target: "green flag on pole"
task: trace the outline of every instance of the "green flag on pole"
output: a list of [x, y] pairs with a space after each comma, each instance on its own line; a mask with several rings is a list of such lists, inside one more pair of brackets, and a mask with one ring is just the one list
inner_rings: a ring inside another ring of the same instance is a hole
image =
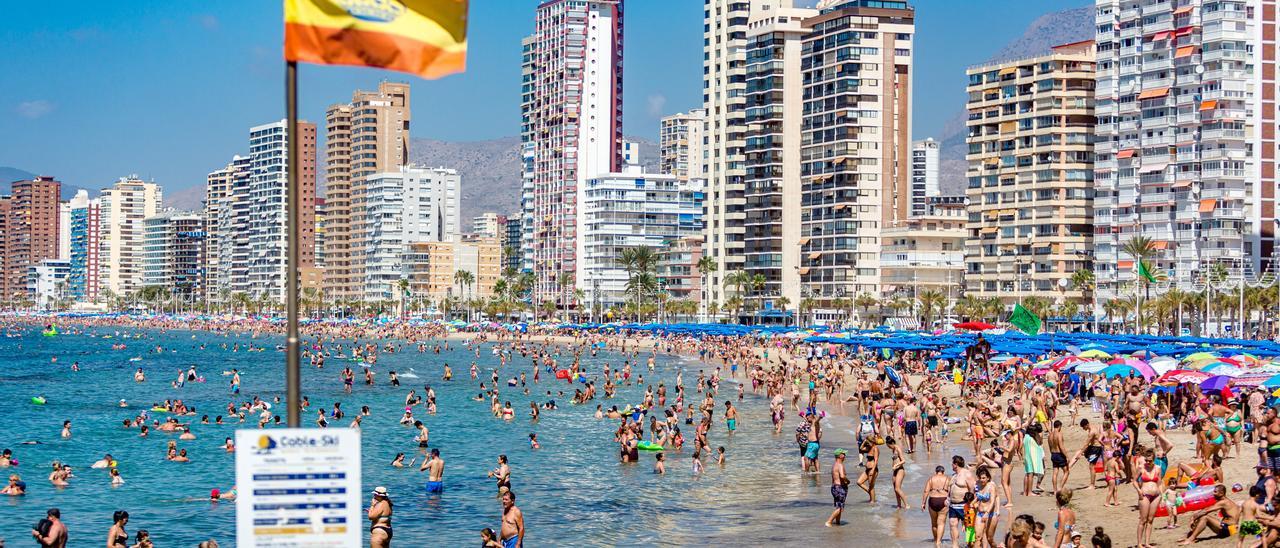
[[1135, 262], [1137, 271], [1139, 277], [1146, 280], [1147, 282], [1152, 283], [1156, 282], [1156, 278], [1151, 272], [1145, 260], [1139, 260]]
[[1041, 319], [1026, 309], [1021, 304], [1017, 304], [1008, 321], [1013, 326], [1028, 335], [1035, 335], [1039, 333], [1042, 325]]

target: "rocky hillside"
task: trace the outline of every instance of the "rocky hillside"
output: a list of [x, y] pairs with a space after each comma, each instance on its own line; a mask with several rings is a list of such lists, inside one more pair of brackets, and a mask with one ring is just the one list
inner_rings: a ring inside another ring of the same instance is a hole
[[[410, 142], [410, 160], [416, 163], [458, 169], [463, 187], [462, 205], [462, 222], [464, 230], [469, 228], [471, 218], [484, 212], [511, 213], [519, 209], [521, 177], [520, 143], [517, 136], [480, 141], [455, 142], [413, 137]], [[657, 146], [653, 141], [636, 137], [626, 138], [640, 144], [641, 162], [648, 172], [657, 172], [658, 160]]]

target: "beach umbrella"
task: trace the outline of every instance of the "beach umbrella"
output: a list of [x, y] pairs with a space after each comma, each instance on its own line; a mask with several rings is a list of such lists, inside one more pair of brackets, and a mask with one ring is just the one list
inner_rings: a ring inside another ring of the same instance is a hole
[[1211, 377], [1213, 375], [1201, 371], [1189, 370], [1172, 370], [1161, 375], [1156, 382], [1172, 382], [1180, 384], [1185, 383], [1199, 383]]
[[1031, 371], [1031, 375], [1038, 377], [1044, 375], [1054, 370], [1048, 368], [1036, 368]]
[[1156, 373], [1161, 375], [1178, 368], [1179, 363], [1176, 359], [1167, 357], [1157, 357], [1148, 362], [1151, 367]]
[[1085, 351], [1079, 354], [1078, 357], [1092, 359], [1107, 359], [1111, 358], [1111, 354], [1096, 348]]
[[1197, 352], [1184, 357], [1183, 356], [1182, 362], [1192, 362], [1200, 360], [1209, 359], [1216, 359], [1218, 356], [1215, 354], [1208, 352]]
[[1096, 374], [1107, 368], [1108, 365], [1100, 361], [1094, 360], [1092, 361], [1078, 362], [1069, 366], [1079, 373]]
[[1272, 375], [1262, 374], [1264, 375], [1252, 374], [1248, 374], [1243, 376], [1235, 378], [1232, 383], [1233, 386], [1244, 387], [1255, 387], [1260, 386], [1265, 382], [1271, 379]]
[[1232, 379], [1229, 377], [1223, 375], [1219, 375], [1206, 379], [1200, 383], [1200, 389], [1204, 392], [1217, 392], [1222, 390], [1228, 386]]
[[1074, 356], [1067, 356], [1053, 361], [1050, 366], [1056, 369], [1061, 369], [1070, 365], [1071, 364], [1080, 362], [1089, 361], [1085, 358], [1081, 358], [1073, 355]]
[[982, 331], [994, 329], [994, 325], [988, 323], [977, 321], [968, 321], [970, 322], [965, 322], [953, 324], [956, 329], [975, 331]]
[[1264, 381], [1259, 385], [1267, 388], [1280, 388], [1280, 375], [1274, 375]]
[[1118, 377], [1127, 377], [1136, 374], [1141, 375], [1145, 378], [1150, 378], [1142, 374], [1142, 372], [1131, 366], [1122, 364], [1115, 364], [1111, 365], [1108, 365], [1099, 372], [1107, 378]]
[[1232, 377], [1237, 377], [1243, 375], [1244, 370], [1236, 366], [1223, 362], [1219, 362], [1200, 369], [1202, 372], [1209, 373], [1216, 375]]

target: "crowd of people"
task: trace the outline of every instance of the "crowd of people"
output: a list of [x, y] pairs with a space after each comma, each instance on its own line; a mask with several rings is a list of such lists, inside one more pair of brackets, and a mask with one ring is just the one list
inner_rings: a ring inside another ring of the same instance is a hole
[[[500, 364], [484, 377], [473, 362], [466, 382], [479, 389], [473, 401], [486, 404], [496, 420], [521, 420], [503, 390], [527, 390], [530, 383], [556, 381], [572, 383], [574, 404], [595, 404], [595, 419], [614, 421], [619, 462], [632, 465], [651, 453], [654, 474], [667, 474], [671, 454], [687, 454], [693, 475], [728, 459], [724, 444], [740, 428], [768, 428], [778, 437], [793, 428], [800, 476], [829, 479], [833, 508], [824, 523], [831, 528], [844, 524], [851, 491], [860, 493], [873, 508], [891, 501], [894, 511], [926, 514], [935, 546], [1051, 547], [1109, 546], [1114, 535], [1142, 548], [1155, 545], [1158, 532], [1178, 527], [1183, 544], [1214, 536], [1253, 546], [1280, 541], [1280, 501], [1275, 478], [1280, 471], [1280, 421], [1265, 389], [1202, 391], [1193, 383], [1158, 389], [1140, 375], [1110, 378], [1067, 371], [1035, 370], [1022, 363], [991, 364], [990, 347], [979, 337], [960, 359], [944, 360], [925, 352], [885, 353], [859, 347], [808, 343], [793, 337], [659, 335], [568, 330], [528, 333], [494, 328], [452, 335], [444, 326], [392, 323], [366, 326], [313, 324], [306, 327], [303, 359], [316, 369], [343, 357], [335, 382], [349, 395], [358, 381], [406, 391], [401, 424], [415, 431], [416, 450], [396, 454], [391, 467], [419, 467], [429, 494], [445, 491], [445, 461], [421, 417], [436, 414], [440, 404], [432, 387], [402, 387], [396, 372], [374, 373], [379, 354], [418, 351], [426, 359], [459, 346], [479, 357], [485, 350]], [[173, 398], [136, 412], [121, 400], [123, 427], [144, 438], [155, 432], [169, 434], [163, 458], [181, 463], [192, 458], [179, 442], [194, 439], [193, 426], [230, 423], [268, 428], [282, 425], [282, 401], [241, 395], [241, 371], [229, 372], [229, 402], [214, 415]], [[496, 528], [478, 532], [485, 546], [520, 547], [527, 534], [510, 463], [500, 454], [490, 475], [500, 503]], [[276, 325], [258, 321], [237, 324], [110, 318], [59, 327], [68, 335], [99, 329], [250, 331], [257, 337], [278, 332]], [[392, 545], [394, 503], [386, 487], [376, 488], [367, 507], [371, 547]], [[357, 427], [372, 412], [366, 405], [348, 415], [339, 401], [330, 408], [315, 406], [304, 395], [298, 406], [319, 427]], [[653, 382], [656, 357], [663, 354], [698, 358], [696, 378], [677, 372], [673, 383]], [[108, 532], [108, 546], [151, 546], [147, 531], [125, 534], [128, 513], [120, 510]], [[853, 434], [848, 447], [833, 450], [825, 477], [823, 448], [836, 417], [848, 417]], [[55, 509], [31, 533], [44, 546], [64, 545], [68, 534]], [[1125, 510], [1087, 528], [1078, 514], [1083, 497], [1092, 505]], [[620, 355], [621, 363], [588, 372], [581, 359], [603, 351]], [[739, 407], [747, 396], [768, 401], [768, 416], [740, 414]], [[560, 408], [549, 392], [546, 401], [530, 403], [528, 421]], [[48, 482], [63, 486], [74, 477], [69, 466], [54, 461]], [[0, 494], [22, 496], [30, 487], [15, 473]], [[264, 352], [271, 348], [254, 342], [224, 342], [232, 352]], [[948, 460], [931, 474], [911, 478], [910, 465]], [[624, 387], [641, 391], [635, 402], [604, 404]], [[172, 386], [205, 380], [194, 366], [179, 372]], [[124, 482], [110, 454], [91, 466], [109, 470], [114, 484]], [[1241, 467], [1223, 464], [1256, 458], [1255, 477], [1235, 477]], [[213, 493], [215, 500], [234, 500], [235, 486]], [[451, 367], [439, 363], [443, 382], [455, 379]], [[0, 468], [17, 459], [8, 448], [0, 456]], [[909, 482], [921, 485], [918, 502], [904, 486]], [[135, 382], [148, 382], [142, 368], [130, 372]], [[73, 422], [67, 420], [59, 436], [73, 437]], [[541, 447], [536, 432], [529, 433], [530, 449]], [[350, 359], [370, 365], [358, 375]], [[224, 451], [236, 451], [227, 437]]]

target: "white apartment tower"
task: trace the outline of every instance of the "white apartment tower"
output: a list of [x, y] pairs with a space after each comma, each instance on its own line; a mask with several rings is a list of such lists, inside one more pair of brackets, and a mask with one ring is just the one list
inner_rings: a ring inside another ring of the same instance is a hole
[[914, 141], [912, 145], [911, 158], [911, 176], [910, 215], [914, 217], [926, 215], [929, 210], [929, 199], [940, 195], [939, 170], [940, 149], [937, 141], [931, 138]]
[[745, 214], [744, 179], [746, 174], [744, 165], [746, 88], [746, 36], [750, 14], [781, 4], [790, 4], [789, 0], [704, 0], [704, 67], [703, 100], [706, 119], [704, 133], [708, 190], [704, 256], [711, 257], [716, 264], [716, 270], [709, 275], [702, 302], [722, 304], [726, 298], [722, 281], [727, 274], [744, 269]]
[[[248, 184], [248, 219], [247, 223], [248, 254], [247, 291], [252, 297], [259, 298], [264, 296], [272, 302], [283, 303], [287, 266], [288, 233], [287, 228], [287, 121], [282, 120], [250, 128], [249, 141], [250, 174]], [[300, 121], [300, 170], [299, 179], [302, 197], [301, 224], [301, 266], [310, 266], [314, 260], [315, 147], [315, 125]]]
[[1157, 274], [1167, 275], [1170, 283], [1187, 291], [1202, 284], [1208, 270], [1220, 265], [1254, 275], [1271, 264], [1275, 234], [1276, 155], [1275, 0], [1096, 0], [1097, 83], [1096, 100], [1097, 127], [1095, 177], [1095, 270], [1101, 297], [1132, 294], [1131, 284], [1135, 279], [1135, 259], [1123, 247], [1139, 235], [1150, 240], [1155, 254], [1148, 260]]
[[536, 281], [534, 291], [535, 303], [554, 299], [562, 309], [570, 306], [565, 300], [573, 291], [561, 291], [560, 282], [565, 274], [575, 275], [583, 251], [582, 220], [578, 210], [584, 195], [584, 182], [591, 177], [621, 169], [622, 127], [623, 2], [619, 0], [545, 0], [537, 6], [534, 34], [524, 41], [522, 112], [522, 143], [528, 146], [524, 187], [532, 235], [526, 240]]
[[402, 260], [409, 244], [420, 242], [458, 241], [461, 236], [459, 207], [460, 181], [458, 173], [453, 169], [419, 167], [411, 164], [394, 173], [377, 173], [365, 177], [360, 198], [364, 215], [363, 219], [353, 219], [353, 228], [364, 234], [363, 299], [367, 301], [393, 300], [399, 296], [396, 287], [404, 272]]
[[660, 120], [659, 148], [661, 173], [674, 175], [683, 180], [694, 179], [706, 179], [704, 151], [704, 137], [705, 109], [692, 109], [687, 113], [679, 113], [664, 117]]
[[111, 187], [103, 190], [100, 199], [99, 273], [98, 282], [102, 288], [120, 297], [143, 287], [144, 220], [158, 213], [162, 200], [162, 191], [159, 185], [152, 182], [144, 182], [136, 175], [121, 178]]

